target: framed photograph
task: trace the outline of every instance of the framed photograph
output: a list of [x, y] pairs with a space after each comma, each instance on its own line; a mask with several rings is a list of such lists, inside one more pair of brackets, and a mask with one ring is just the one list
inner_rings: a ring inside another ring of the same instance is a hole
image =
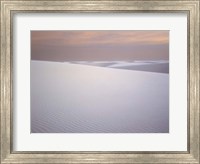
[[111, 30], [93, 31], [79, 30], [71, 31], [31, 31], [31, 63], [30, 67], [31, 122], [31, 132], [34, 133], [169, 133], [169, 43], [169, 31], [146, 31]]
[[1, 114], [1, 163], [150, 163], [199, 163], [199, 82], [199, 0], [166, 1], [162, 0], [156, 1], [70, 1], [11, 1], [1, 0]]

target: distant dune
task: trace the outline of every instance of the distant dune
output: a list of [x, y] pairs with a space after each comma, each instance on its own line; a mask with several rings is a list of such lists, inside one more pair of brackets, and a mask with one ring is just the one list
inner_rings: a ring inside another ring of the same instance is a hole
[[136, 70], [141, 71], [152, 72], [165, 73], [169, 73], [169, 63], [154, 63], [150, 64], [138, 65], [133, 65], [118, 67], [116, 66], [112, 68], [115, 68], [123, 69]]
[[[169, 133], [169, 75], [165, 73], [145, 72], [146, 71], [124, 70], [105, 67], [96, 67], [89, 65], [64, 63], [58, 62], [36, 61], [31, 61], [31, 132], [34, 133]], [[149, 66], [153, 64], [148, 64], [145, 66]]]
[[169, 73], [169, 61], [159, 60], [154, 61], [150, 60], [146, 60], [148, 61], [82, 61], [66, 62], [69, 63], [76, 64], [89, 65], [94, 66], [105, 67], [121, 69], [136, 70], [150, 72], [167, 73]]

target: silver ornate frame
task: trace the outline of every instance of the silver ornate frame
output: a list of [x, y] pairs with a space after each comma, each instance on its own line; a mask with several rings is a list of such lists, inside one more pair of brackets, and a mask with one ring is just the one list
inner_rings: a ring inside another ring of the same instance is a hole
[[[200, 17], [199, 10], [200, 0], [124, 0], [108, 0], [100, 1], [93, 0], [89, 1], [73, 0], [57, 0], [53, 1], [35, 0], [26, 0], [22, 1], [14, 0], [0, 0], [1, 4], [1, 57], [0, 64], [1, 68], [0, 77], [1, 92], [0, 101], [1, 105], [0, 120], [1, 125], [0, 134], [1, 148], [0, 150], [1, 158], [0, 162], [5, 164], [18, 163], [199, 163], [200, 161], [199, 118], [199, 72], [199, 61], [199, 33]], [[13, 131], [12, 130], [12, 90], [12, 78], [13, 74], [12, 65], [13, 60], [12, 57], [13, 50], [12, 43], [12, 32], [13, 14], [22, 12], [28, 13], [33, 12], [110, 12], [152, 12], [156, 13], [161, 12], [173, 13], [178, 12], [186, 12], [188, 20], [188, 80], [187, 78], [188, 86], [188, 149], [184, 152], [106, 152], [37, 152], [17, 152], [13, 151], [12, 146]]]

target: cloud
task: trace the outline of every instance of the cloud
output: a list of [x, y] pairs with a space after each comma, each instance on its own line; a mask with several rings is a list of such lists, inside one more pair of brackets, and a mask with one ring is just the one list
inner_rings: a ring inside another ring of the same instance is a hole
[[132, 60], [137, 59], [146, 60], [144, 59], [154, 60], [158, 59], [160, 60], [165, 59], [169, 60], [169, 31], [130, 31], [125, 30], [121, 31], [89, 31], [31, 31], [31, 58], [35, 60], [49, 60], [58, 61], [65, 60], [63, 61], [70, 60]]
[[33, 31], [31, 32], [32, 42], [33, 45], [41, 44], [45, 45], [58, 46], [75, 46], [98, 45], [102, 45], [106, 44], [113, 45], [134, 44], [144, 45], [147, 44], [165, 44], [169, 42], [169, 36], [168, 31], [137, 31], [133, 30], [135, 31]]

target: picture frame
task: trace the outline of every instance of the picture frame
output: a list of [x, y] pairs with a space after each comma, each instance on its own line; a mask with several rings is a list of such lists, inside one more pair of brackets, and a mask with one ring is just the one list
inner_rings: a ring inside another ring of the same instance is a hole
[[[72, 1], [74, 0], [64, 1], [13, 1], [1, 0], [1, 131], [1, 163], [198, 163], [200, 162], [199, 155], [200, 155], [199, 148], [199, 89], [199, 20], [200, 16], [199, 11], [200, 0], [177, 0], [167, 1], [161, 0], [157, 1], [153, 0], [147, 1], [137, 1], [133, 0], [127, 1]], [[186, 13], [188, 26], [187, 37], [188, 44], [187, 45], [188, 60], [187, 77], [187, 115], [187, 151], [107, 151], [33, 151], [13, 151], [13, 107], [13, 54], [15, 50], [13, 47], [13, 16], [17, 13], [65, 13], [63, 12], [72, 13], [96, 13], [94, 12], [103, 13], [118, 13], [122, 12], [129, 13]]]

